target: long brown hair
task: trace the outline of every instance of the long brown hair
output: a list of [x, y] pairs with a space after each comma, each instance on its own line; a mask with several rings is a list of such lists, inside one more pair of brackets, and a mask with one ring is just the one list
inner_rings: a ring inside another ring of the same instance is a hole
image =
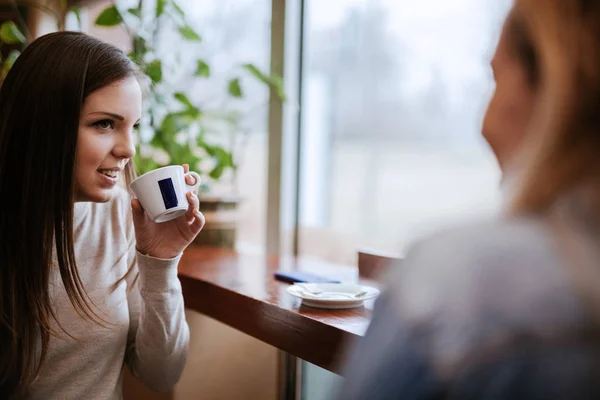
[[45, 359], [52, 330], [51, 322], [56, 319], [49, 292], [49, 279], [55, 269], [59, 272], [70, 301], [81, 316], [94, 319], [95, 313], [79, 277], [74, 250], [73, 222], [74, 214], [73, 171], [81, 106], [85, 98], [91, 93], [109, 84], [135, 74], [134, 64], [117, 48], [81, 33], [71, 32], [59, 32], [46, 35], [32, 42], [18, 59], [0, 88], [0, 195], [4, 209], [0, 214], [0, 380], [0, 394], [10, 397], [19, 394], [35, 377]]
[[522, 154], [523, 170], [519, 190], [512, 205], [515, 213], [541, 212], [548, 209], [561, 195], [583, 184], [591, 191], [596, 208], [594, 217], [600, 221], [600, 2], [593, 0], [516, 0], [507, 24], [509, 43], [517, 59], [526, 70], [530, 85], [534, 86], [539, 96], [539, 101]]

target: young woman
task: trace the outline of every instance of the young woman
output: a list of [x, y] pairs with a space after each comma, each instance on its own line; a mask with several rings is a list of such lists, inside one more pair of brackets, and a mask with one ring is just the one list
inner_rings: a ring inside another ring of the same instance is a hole
[[492, 64], [497, 86], [486, 115], [483, 132], [510, 178], [513, 192], [505, 214], [495, 220], [446, 232], [416, 245], [394, 274], [388, 289], [377, 303], [370, 329], [350, 357], [339, 399], [589, 399], [600, 398], [600, 176], [600, 0], [516, 0], [506, 23]]
[[178, 219], [158, 225], [151, 222], [138, 202], [130, 198], [119, 181], [133, 177], [134, 135], [141, 115], [142, 95], [134, 65], [119, 49], [81, 33], [61, 32], [43, 36], [29, 45], [14, 65], [0, 88], [0, 300], [0, 397], [34, 399], [67, 398], [120, 399], [124, 363], [149, 387], [158, 390], [168, 390], [178, 379], [185, 363], [189, 336], [180, 284], [177, 277], [177, 264], [181, 254], [203, 227], [204, 219], [198, 209], [199, 202], [195, 193], [189, 193], [189, 212]]

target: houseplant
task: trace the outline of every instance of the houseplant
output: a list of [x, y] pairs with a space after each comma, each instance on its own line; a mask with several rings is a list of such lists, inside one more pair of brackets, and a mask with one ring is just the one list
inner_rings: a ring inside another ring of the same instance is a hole
[[[5, 46], [18, 47], [25, 44], [26, 40], [25, 36], [13, 21], [5, 21], [0, 26], [0, 46]], [[15, 48], [11, 48], [4, 57], [0, 53], [0, 84], [4, 79], [8, 72], [20, 54], [19, 50]]]
[[[171, 78], [181, 66], [173, 62], [179, 55], [170, 48], [161, 48], [160, 42], [164, 35], [174, 32], [182, 40], [193, 45], [201, 51], [202, 36], [188, 23], [184, 12], [175, 0], [157, 0], [153, 2], [138, 0], [135, 7], [124, 9], [117, 4], [110, 5], [100, 13], [95, 22], [96, 26], [109, 27], [120, 25], [125, 28], [132, 41], [129, 57], [136, 62], [147, 77], [147, 81], [144, 116], [140, 125], [139, 143], [134, 161], [139, 174], [167, 165], [187, 163], [203, 177], [200, 195], [201, 207], [207, 218], [206, 227], [197, 239], [197, 243], [232, 247], [235, 243], [236, 229], [235, 218], [231, 218], [238, 204], [238, 197], [215, 196], [212, 192], [212, 184], [220, 182], [228, 175], [234, 183], [241, 152], [248, 133], [240, 124], [245, 115], [232, 108], [196, 103], [186, 90], [178, 89]], [[240, 99], [245, 96], [243, 81], [246, 77], [257, 80], [273, 90], [281, 99], [285, 98], [281, 77], [267, 74], [251, 63], [242, 63], [235, 68], [235, 73], [223, 82], [222, 89], [229, 98]], [[200, 57], [194, 61], [195, 68], [187, 78], [191, 80], [208, 79], [211, 74], [210, 60]]]
[[32, 10], [39, 11], [54, 18], [57, 30], [64, 30], [68, 15], [73, 14], [81, 27], [80, 8], [70, 5], [68, 0], [43, 1], [39, 0], [32, 0], [24, 1], [14, 0], [0, 4], [3, 14], [8, 14], [8, 18], [0, 24], [0, 84], [2, 83], [8, 72], [18, 57], [32, 35], [28, 28], [26, 19], [22, 12], [24, 10]]
[[[105, 8], [94, 21], [97, 26], [106, 27], [123, 26], [131, 39], [130, 58], [137, 63], [147, 79], [145, 105], [134, 163], [139, 175], [165, 165], [187, 163], [204, 177], [200, 195], [202, 211], [207, 215], [207, 225], [197, 241], [205, 244], [233, 246], [235, 241], [235, 220], [228, 218], [223, 222], [222, 213], [229, 214], [237, 207], [238, 199], [211, 196], [211, 183], [219, 182], [228, 171], [235, 178], [239, 157], [247, 133], [240, 125], [243, 115], [234, 109], [207, 107], [193, 102], [185, 91], [173, 89], [169, 81], [168, 61], [176, 57], [172, 52], [160, 52], [158, 41], [163, 32], [163, 28], [175, 30], [182, 40], [200, 45], [202, 38], [186, 21], [184, 12], [175, 0], [157, 0], [151, 4], [143, 0], [138, 0], [136, 7], [123, 9], [116, 2]], [[242, 75], [246, 74], [273, 89], [281, 98], [285, 98], [281, 77], [265, 74], [252, 63], [244, 63], [238, 66], [238, 75], [230, 78], [222, 86], [229, 98], [244, 98]], [[25, 36], [13, 21], [7, 21], [0, 27], [0, 44], [22, 44], [26, 42]], [[64, 29], [67, 13], [73, 12], [81, 24], [79, 9], [75, 7], [68, 7], [68, 1], [61, 0], [56, 9], [43, 9], [56, 17], [58, 30]], [[195, 79], [206, 79], [212, 74], [208, 59], [197, 59], [195, 71], [189, 77]], [[0, 72], [0, 82], [19, 55], [19, 50], [13, 50], [2, 62]], [[12, 4], [19, 4], [18, 0]]]

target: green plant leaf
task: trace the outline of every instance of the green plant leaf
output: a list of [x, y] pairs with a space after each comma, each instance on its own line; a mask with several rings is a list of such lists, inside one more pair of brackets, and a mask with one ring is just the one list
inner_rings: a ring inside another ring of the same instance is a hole
[[209, 155], [216, 161], [216, 164], [212, 171], [209, 174], [210, 177], [216, 180], [220, 178], [225, 170], [229, 168], [235, 169], [235, 165], [233, 159], [233, 155], [222, 147], [210, 145], [202, 140], [198, 140], [198, 145], [206, 150]]
[[177, 99], [177, 100], [188, 108], [192, 108], [194, 107], [190, 100], [189, 99], [184, 93], [180, 92], [176, 92], [175, 94], [174, 92], [174, 98]]
[[9, 54], [5, 59], [0, 58], [1, 65], [0, 72], [0, 81], [5, 78], [8, 73], [12, 67], [14, 63], [21, 53], [17, 50], [12, 50]]
[[201, 37], [190, 27], [188, 25], [184, 25], [184, 26], [179, 27], [179, 33], [186, 39], [192, 41], [201, 41]]
[[81, 29], [82, 25], [81, 13], [81, 9], [79, 7], [75, 7], [70, 11], [72, 11], [76, 18], [78, 22], [79, 29]]
[[121, 15], [119, 11], [115, 5], [105, 8], [97, 18], [95, 24], [99, 26], [103, 26], [107, 27], [119, 25], [123, 20]]
[[233, 158], [233, 154], [222, 147], [208, 144], [204, 139], [202, 132], [196, 139], [198, 147], [203, 148], [208, 154], [216, 163], [214, 168], [209, 174], [210, 177], [214, 179], [219, 179], [224, 171], [228, 168], [236, 169], [236, 167]]
[[256, 78], [266, 84], [269, 85], [271, 84], [270, 78], [265, 74], [260, 71], [254, 64], [248, 63], [243, 65], [243, 69], [244, 68], [249, 72]]
[[157, 0], [156, 5], [156, 16], [157, 18], [161, 16], [164, 12], [165, 7], [167, 0]]
[[274, 89], [278, 97], [283, 101], [287, 100], [286, 99], [282, 77], [275, 75], [268, 75], [262, 72], [253, 64], [247, 63], [242, 66], [253, 76], [260, 81], [268, 85]]
[[139, 149], [134, 157], [134, 163], [137, 173], [140, 175], [155, 169], [159, 167], [160, 165], [150, 158], [141, 156], [139, 151]]
[[160, 126], [160, 131], [165, 135], [163, 139], [167, 141], [170, 141], [174, 139], [175, 135], [187, 126], [186, 120], [185, 116], [178, 113], [168, 113], [164, 118]]
[[127, 54], [127, 55], [133, 62], [141, 68], [143, 69], [144, 67], [144, 65], [141, 58], [140, 57], [136, 52], [132, 51]]
[[3, 63], [3, 66], [7, 72], [11, 69], [13, 65], [21, 53], [17, 50], [12, 50], [6, 58]]
[[243, 97], [243, 93], [240, 84], [239, 78], [234, 78], [229, 81], [228, 86], [228, 91], [230, 95], [234, 97], [239, 98]]
[[138, 18], [139, 19], [141, 19], [141, 9], [140, 9], [136, 7], [134, 8], [128, 8], [127, 11], [130, 14]]
[[153, 147], [161, 148], [162, 149], [167, 147], [168, 145], [160, 134], [155, 134], [150, 143]]
[[227, 167], [232, 168], [234, 165], [233, 158], [232, 154], [223, 148], [222, 147], [212, 146], [210, 153], [218, 162], [218, 164], [223, 165], [226, 169]]
[[68, 7], [67, 0], [60, 0], [60, 4], [61, 10], [65, 11]]
[[26, 39], [24, 35], [21, 31], [13, 21], [5, 21], [0, 27], [0, 40], [7, 44], [14, 44], [25, 43]]
[[142, 59], [143, 61], [144, 56], [148, 51], [148, 49], [146, 39], [140, 36], [135, 35], [132, 40], [133, 44], [133, 53], [136, 54], [136, 58], [141, 61]]
[[210, 68], [208, 64], [205, 61], [201, 60], [197, 60], [197, 66], [196, 70], [195, 75], [201, 77], [209, 77], [210, 75]]
[[199, 109], [195, 106], [192, 103], [189, 99], [185, 94], [181, 92], [174, 93], [174, 98], [184, 105], [186, 108], [185, 110], [174, 113], [175, 114], [186, 118], [190, 120], [190, 121], [198, 118], [201, 113]]
[[182, 118], [186, 125], [190, 123], [194, 120], [200, 117], [201, 111], [197, 108], [193, 106], [191, 108], [187, 108], [183, 110], [171, 113], [181, 118]]
[[184, 11], [181, 8], [176, 2], [172, 0], [171, 3], [171, 4], [175, 10], [180, 16], [184, 17], [185, 15]]
[[282, 101], [286, 101], [287, 98], [285, 92], [284, 88], [283, 79], [281, 76], [276, 75], [272, 75], [270, 79], [271, 79], [271, 87], [273, 87], [274, 88], [277, 95]]
[[146, 66], [145, 71], [148, 76], [149, 76], [153, 83], [160, 83], [162, 80], [162, 62], [159, 60], [154, 60]]
[[209, 174], [209, 175], [212, 179], [217, 180], [221, 177], [225, 169], [225, 167], [221, 165], [217, 165]]
[[172, 96], [178, 101], [185, 106], [185, 110], [176, 112], [171, 114], [187, 119], [186, 123], [187, 122], [191, 122], [196, 119], [200, 116], [200, 110], [194, 105], [192, 103], [188, 97], [184, 93], [178, 92]]
[[171, 157], [171, 163], [179, 165], [186, 163], [193, 165], [198, 164], [199, 158], [194, 155], [189, 145], [185, 144], [172, 143], [170, 147], [168, 152]]

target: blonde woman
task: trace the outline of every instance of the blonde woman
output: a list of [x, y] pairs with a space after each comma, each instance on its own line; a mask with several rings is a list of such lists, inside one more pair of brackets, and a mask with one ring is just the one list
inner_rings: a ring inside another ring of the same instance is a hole
[[600, 161], [600, 0], [516, 0], [508, 17], [492, 63], [497, 86], [486, 115], [483, 132], [513, 184], [505, 213], [497, 219], [443, 233], [417, 245], [390, 279], [391, 285], [376, 305], [371, 327], [348, 361], [340, 399], [362, 399], [575, 399], [600, 398]]

